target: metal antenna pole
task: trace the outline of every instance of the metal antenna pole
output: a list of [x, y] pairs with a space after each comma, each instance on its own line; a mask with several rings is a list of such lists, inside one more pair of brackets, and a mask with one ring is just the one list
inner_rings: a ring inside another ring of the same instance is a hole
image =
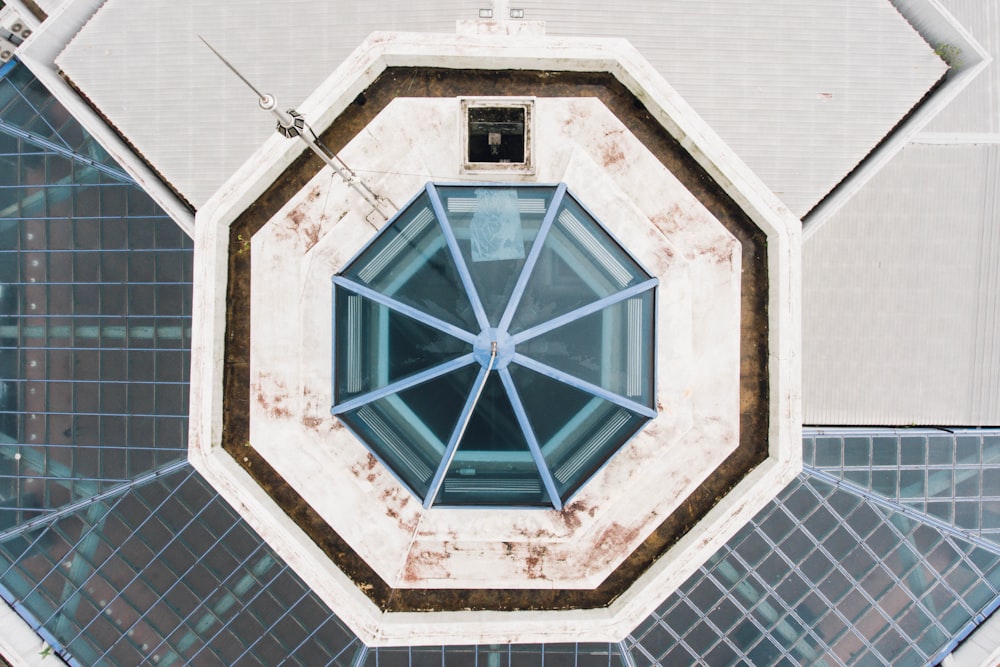
[[274, 96], [261, 92], [212, 46], [202, 36], [198, 35], [199, 39], [245, 84], [257, 95], [259, 106], [273, 115], [277, 121], [277, 132], [286, 137], [298, 137], [336, 173], [387, 221], [396, 208], [392, 203], [374, 192], [334, 153], [321, 143], [318, 136], [306, 122], [304, 118], [292, 108], [284, 112], [278, 108]]

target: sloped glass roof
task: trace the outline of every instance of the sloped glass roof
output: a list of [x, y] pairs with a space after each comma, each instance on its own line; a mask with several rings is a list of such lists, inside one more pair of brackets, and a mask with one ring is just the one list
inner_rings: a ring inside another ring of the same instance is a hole
[[334, 412], [423, 502], [425, 506], [549, 505], [557, 509], [655, 414], [653, 407], [655, 281], [562, 185], [428, 185], [335, 277]]
[[[374, 648], [363, 645], [185, 460], [189, 300], [156, 290], [166, 286], [190, 295], [190, 243], [136, 185], [95, 168], [90, 157], [36, 143], [0, 111], [0, 160], [13, 168], [0, 168], [0, 219], [2, 404], [4, 442], [0, 448], [0, 595], [69, 665], [383, 665], [632, 666], [671, 664], [740, 665], [935, 665], [1000, 604], [1000, 496], [1000, 430], [864, 429], [807, 429], [803, 443], [805, 470], [621, 643]], [[124, 257], [129, 273], [109, 273], [124, 282], [126, 296], [108, 291], [96, 310], [77, 312], [58, 299], [30, 299], [29, 287], [90, 289]], [[16, 63], [0, 81], [5, 106], [35, 79]], [[57, 410], [39, 410], [23, 400], [32, 387], [60, 403]], [[65, 233], [94, 224], [104, 233], [65, 237]], [[68, 319], [44, 328], [47, 313]], [[44, 268], [46, 280], [25, 273], [21, 270]], [[26, 426], [41, 419], [47, 427], [32, 431]], [[44, 352], [45, 365], [28, 363]], [[70, 363], [48, 363], [62, 354]]]

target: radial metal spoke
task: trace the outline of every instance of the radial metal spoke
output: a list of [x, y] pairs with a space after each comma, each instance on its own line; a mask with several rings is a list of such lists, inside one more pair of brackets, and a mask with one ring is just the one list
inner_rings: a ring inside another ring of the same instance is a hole
[[331, 408], [331, 413], [335, 415], [344, 413], [392, 394], [398, 393], [474, 363], [475, 359], [472, 353], [468, 353], [450, 361], [438, 365], [380, 388], [371, 391], [339, 404], [335, 405]]
[[518, 422], [528, 443], [528, 447], [550, 499], [555, 509], [560, 511], [564, 508], [555, 481], [542, 453], [533, 429], [530, 424], [525, 410], [508, 369], [504, 367], [499, 373]]
[[344, 277], [336, 275], [332, 279], [333, 284], [367, 298], [397, 312], [468, 343], [473, 344], [478, 336], [445, 321], [428, 314], [418, 309]]
[[490, 325], [477, 290], [475, 286], [454, 233], [448, 220], [444, 207], [437, 189], [432, 183], [428, 183], [426, 188], [431, 204], [447, 242], [451, 254], [481, 330], [488, 329]]
[[610, 306], [652, 289], [658, 285], [658, 280], [653, 278], [568, 312], [553, 319], [512, 335], [512, 341], [516, 345], [553, 330]]
[[525, 290], [531, 274], [537, 262], [546, 238], [554, 222], [556, 214], [560, 207], [567, 188], [565, 183], [560, 183], [556, 189], [531, 248], [527, 258], [512, 292], [505, 310], [498, 326], [500, 330], [507, 331]]
[[430, 508], [438, 493], [464, 434], [476, 406], [487, 381], [495, 358], [495, 354], [491, 359], [489, 366], [481, 368], [476, 380], [477, 390], [471, 393], [464, 406], [457, 425], [453, 432], [445, 451], [442, 461], [435, 473], [423, 502], [424, 509]]
[[656, 411], [646, 406], [607, 390], [599, 386], [582, 380], [572, 375], [515, 352], [514, 358], [511, 363], [515, 363], [590, 394], [608, 401], [635, 413], [651, 419], [657, 416]]

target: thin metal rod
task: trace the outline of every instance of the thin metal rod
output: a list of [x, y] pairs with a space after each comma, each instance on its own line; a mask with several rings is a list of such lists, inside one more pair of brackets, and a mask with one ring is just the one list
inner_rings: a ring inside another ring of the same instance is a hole
[[[259, 107], [269, 112], [275, 117], [280, 128], [286, 130], [285, 136], [296, 136], [303, 142], [350, 187], [356, 191], [374, 210], [386, 220], [393, 214], [392, 203], [376, 194], [354, 174], [346, 164], [324, 145], [319, 140], [317, 135], [304, 119], [292, 110], [284, 111], [278, 108], [274, 96], [261, 92], [199, 34], [199, 39], [238, 77], [259, 97]], [[389, 212], [381, 209], [382, 204], [390, 207]], [[341, 163], [343, 167], [336, 165], [334, 159]]]
[[269, 98], [269, 96], [261, 92], [245, 77], [224, 57], [208, 42], [200, 34], [198, 37], [224, 64], [242, 81], [256, 94], [261, 101], [263, 101]]

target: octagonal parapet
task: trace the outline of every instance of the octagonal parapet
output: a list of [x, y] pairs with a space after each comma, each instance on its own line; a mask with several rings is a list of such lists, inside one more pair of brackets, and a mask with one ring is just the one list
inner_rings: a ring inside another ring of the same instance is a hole
[[[342, 270], [384, 223], [353, 190], [295, 147], [273, 139], [199, 214], [191, 440], [192, 462], [368, 644], [467, 642], [619, 640], [798, 471], [798, 223], [624, 42], [482, 36], [374, 35], [301, 109], [326, 142], [384, 198], [403, 203], [427, 181], [464, 181], [459, 95], [503, 95], [533, 100], [533, 173], [504, 173], [503, 183], [565, 183], [660, 282], [657, 322], [655, 417], [560, 510], [426, 508], [330, 413], [333, 324], [328, 277]], [[479, 70], [514, 69], [525, 61], [545, 71], [509, 72], [502, 85]], [[493, 183], [500, 177], [491, 174], [471, 177]]]

